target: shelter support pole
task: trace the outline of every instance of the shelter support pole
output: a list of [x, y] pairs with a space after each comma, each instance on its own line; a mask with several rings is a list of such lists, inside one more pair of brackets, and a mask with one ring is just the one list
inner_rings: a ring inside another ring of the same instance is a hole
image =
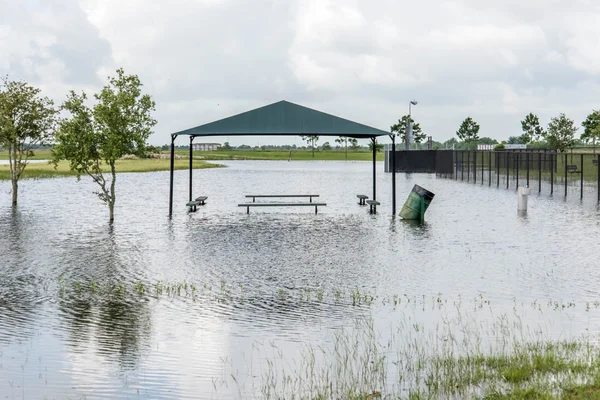
[[396, 156], [395, 149], [395, 134], [390, 134], [390, 135], [392, 142], [392, 213], [394, 217], [396, 213], [396, 169], [395, 160]]
[[172, 217], [173, 205], [173, 195], [174, 173], [174, 149], [175, 151], [174, 143], [177, 136], [178, 135], [171, 135], [171, 141], [170, 164], [170, 181], [169, 204], [169, 217]]
[[372, 138], [373, 152], [373, 193], [372, 197], [373, 201], [376, 201], [376, 150], [377, 152], [376, 145], [376, 138], [374, 137]]
[[193, 161], [193, 142], [194, 136], [190, 136], [189, 153], [189, 199], [188, 201], [192, 202], [192, 190], [193, 192], [192, 181]]

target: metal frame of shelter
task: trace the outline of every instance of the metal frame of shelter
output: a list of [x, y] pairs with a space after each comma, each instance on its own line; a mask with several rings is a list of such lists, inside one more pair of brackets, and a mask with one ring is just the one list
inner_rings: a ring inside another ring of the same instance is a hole
[[192, 201], [192, 179], [193, 141], [195, 137], [218, 136], [295, 136], [304, 135], [337, 136], [366, 139], [371, 139], [373, 146], [373, 200], [376, 200], [376, 140], [377, 136], [391, 135], [388, 132], [286, 101], [281, 101], [226, 118], [171, 134], [170, 184], [169, 201], [169, 216], [172, 217], [173, 205], [175, 139], [179, 136], [189, 136], [190, 141], [189, 160], [189, 201]]

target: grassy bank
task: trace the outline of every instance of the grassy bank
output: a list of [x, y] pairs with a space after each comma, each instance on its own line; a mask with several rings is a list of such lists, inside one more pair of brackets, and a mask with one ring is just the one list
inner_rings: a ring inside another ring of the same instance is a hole
[[[55, 169], [53, 164], [43, 163], [32, 163], [27, 166], [23, 174], [22, 179], [35, 179], [77, 175], [69, 169], [69, 163], [65, 161], [61, 161]], [[119, 173], [130, 172], [148, 172], [169, 170], [170, 166], [170, 159], [126, 159], [117, 161], [117, 170]], [[199, 160], [194, 160], [193, 165], [194, 169], [199, 169], [220, 167], [220, 165]], [[8, 165], [0, 165], [0, 180], [10, 180], [10, 171]], [[175, 159], [175, 170], [189, 169], [189, 161], [185, 159]]]
[[[363, 150], [349, 150], [346, 156], [345, 150], [314, 151], [314, 158], [311, 150], [292, 150], [291, 155], [289, 150], [219, 150], [215, 151], [203, 151], [193, 152], [194, 156], [202, 158], [206, 160], [289, 160], [293, 161], [302, 160], [340, 160], [361, 161], [372, 161], [372, 152]], [[380, 151], [377, 155], [377, 160], [384, 161], [384, 153]], [[175, 153], [187, 156], [188, 152], [184, 150], [179, 150]]]

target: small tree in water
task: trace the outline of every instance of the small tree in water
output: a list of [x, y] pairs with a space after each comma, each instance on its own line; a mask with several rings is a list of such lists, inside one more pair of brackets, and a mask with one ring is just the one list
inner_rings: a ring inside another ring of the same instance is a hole
[[123, 69], [117, 69], [118, 76], [109, 78], [109, 84], [104, 87], [100, 93], [94, 95], [97, 102], [91, 109], [85, 104], [87, 97], [85, 93], [79, 95], [72, 91], [61, 108], [70, 113], [70, 117], [60, 121], [59, 129], [55, 136], [56, 142], [53, 151], [53, 161], [55, 165], [62, 159], [69, 160], [71, 170], [76, 171], [78, 180], [83, 175], [89, 175], [100, 187], [100, 191], [95, 193], [109, 206], [109, 222], [114, 222], [114, 208], [116, 200], [115, 184], [116, 180], [116, 161], [127, 154], [143, 156], [147, 146], [147, 140], [157, 122], [151, 116], [151, 111], [155, 111], [155, 103], [150, 96], [141, 94], [142, 85], [137, 75], [125, 75]]
[[10, 175], [12, 184], [12, 205], [16, 207], [18, 198], [18, 182], [29, 162], [29, 158], [34, 155], [33, 148], [37, 145], [47, 144], [51, 138], [55, 124], [56, 111], [51, 100], [40, 96], [40, 89], [31, 86], [24, 82], [16, 81], [10, 81], [5, 77], [0, 85], [0, 148], [4, 147], [8, 150]]

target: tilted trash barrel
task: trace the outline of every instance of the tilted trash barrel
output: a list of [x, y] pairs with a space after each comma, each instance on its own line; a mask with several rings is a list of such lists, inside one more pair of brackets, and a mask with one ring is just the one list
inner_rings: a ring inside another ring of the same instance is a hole
[[435, 194], [415, 184], [404, 205], [400, 213], [400, 217], [407, 220], [423, 220], [425, 211], [426, 211], [435, 195]]

